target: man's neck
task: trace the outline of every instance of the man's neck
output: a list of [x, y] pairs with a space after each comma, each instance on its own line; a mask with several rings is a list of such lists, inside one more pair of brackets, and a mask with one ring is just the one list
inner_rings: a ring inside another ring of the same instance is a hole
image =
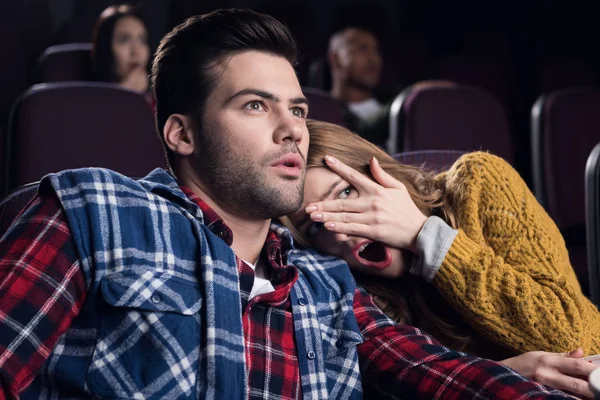
[[225, 223], [233, 233], [233, 241], [231, 247], [237, 256], [250, 263], [254, 264], [258, 259], [265, 242], [270, 226], [271, 220], [254, 219], [247, 216], [241, 216], [224, 208], [218, 204], [200, 184], [188, 176], [181, 176], [181, 182], [190, 189], [215, 212], [222, 218]]
[[264, 246], [271, 222], [270, 220], [253, 220], [241, 218], [237, 216], [231, 215], [225, 211], [209, 204], [223, 219], [226, 224], [233, 232], [233, 241], [231, 247], [236, 254], [244, 260], [252, 264], [256, 263]]
[[332, 97], [342, 102], [346, 103], [350, 103], [361, 102], [373, 98], [373, 94], [371, 90], [351, 86], [340, 83], [334, 83], [331, 91]]

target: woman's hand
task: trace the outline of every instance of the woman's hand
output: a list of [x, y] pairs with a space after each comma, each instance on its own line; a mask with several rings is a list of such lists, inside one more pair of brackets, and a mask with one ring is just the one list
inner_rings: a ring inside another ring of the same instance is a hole
[[583, 359], [583, 350], [579, 348], [569, 353], [552, 353], [540, 351], [527, 352], [515, 357], [499, 362], [510, 367], [526, 377], [543, 384], [553, 386], [576, 396], [582, 396], [588, 398], [593, 398], [593, 395], [589, 389], [587, 380], [589, 375], [592, 371], [600, 366], [592, 363]]
[[383, 243], [391, 247], [415, 251], [415, 245], [416, 239], [427, 218], [417, 207], [411, 198], [404, 184], [400, 182], [384, 171], [374, 157], [369, 165], [376, 182], [347, 166], [340, 161], [328, 156], [325, 161], [331, 169], [356, 189], [359, 193], [359, 198], [349, 199], [328, 200], [309, 204], [306, 209], [312, 220], [323, 222], [326, 229], [335, 232], [362, 237]]

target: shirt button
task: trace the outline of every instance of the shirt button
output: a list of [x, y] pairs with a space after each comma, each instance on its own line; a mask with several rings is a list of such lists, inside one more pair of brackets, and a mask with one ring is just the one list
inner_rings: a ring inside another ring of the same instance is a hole
[[161, 297], [158, 295], [156, 294], [151, 297], [151, 301], [156, 304], [161, 302]]
[[219, 230], [217, 234], [217, 236], [221, 238], [222, 239], [226, 236], [226, 232], [223, 230]]
[[298, 304], [302, 306], [306, 306], [308, 303], [306, 299], [304, 298], [299, 298], [298, 300]]
[[307, 357], [309, 360], [313, 360], [316, 356], [315, 352], [314, 351], [310, 351], [307, 353]]

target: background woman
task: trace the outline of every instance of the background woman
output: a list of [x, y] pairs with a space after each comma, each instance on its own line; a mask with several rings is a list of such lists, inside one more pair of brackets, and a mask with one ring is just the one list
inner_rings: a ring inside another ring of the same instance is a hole
[[100, 81], [118, 83], [124, 87], [145, 94], [150, 100], [149, 87], [148, 68], [150, 53], [148, 42], [148, 31], [142, 19], [135, 13], [135, 9], [130, 5], [109, 6], [103, 11], [98, 20], [93, 35], [93, 41], [92, 62], [94, 78]]

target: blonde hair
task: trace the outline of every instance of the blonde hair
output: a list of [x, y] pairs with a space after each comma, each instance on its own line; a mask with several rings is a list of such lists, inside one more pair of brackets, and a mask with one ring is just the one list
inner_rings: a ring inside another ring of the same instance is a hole
[[[402, 164], [378, 147], [345, 128], [334, 124], [319, 121], [307, 120], [310, 139], [310, 144], [307, 159], [307, 168], [325, 167], [324, 156], [329, 155], [334, 157], [372, 179], [369, 164], [372, 157], [376, 157], [383, 169], [405, 185], [412, 199], [420, 210], [427, 216], [437, 215], [454, 228], [458, 228], [458, 221], [446, 198], [443, 179], [438, 179], [433, 173], [418, 167]], [[448, 305], [436, 289], [421, 278], [408, 275], [398, 279], [381, 278], [359, 273], [354, 273], [357, 282], [371, 294], [376, 305], [387, 315], [398, 323], [414, 325], [428, 331], [444, 344], [459, 350], [465, 350], [471, 338], [465, 331], [468, 327], [457, 312]], [[282, 217], [281, 222], [292, 232], [295, 242], [307, 247], [311, 246], [306, 237], [295, 229], [287, 217]]]

